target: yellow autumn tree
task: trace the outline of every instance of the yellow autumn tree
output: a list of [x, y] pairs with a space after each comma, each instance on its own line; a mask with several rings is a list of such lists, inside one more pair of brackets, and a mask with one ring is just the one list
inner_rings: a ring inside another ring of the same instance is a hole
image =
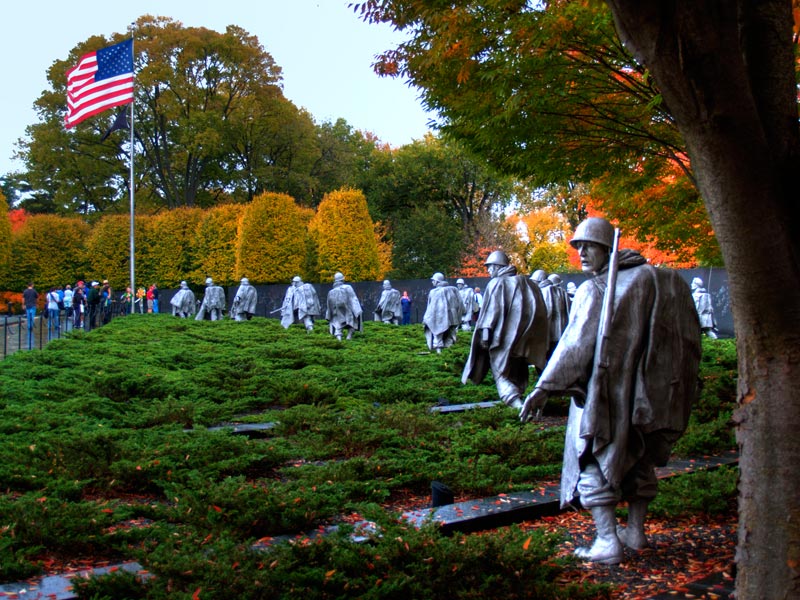
[[203, 218], [195, 234], [193, 244], [197, 254], [197, 266], [192, 276], [195, 281], [204, 281], [206, 277], [211, 277], [217, 285], [229, 285], [234, 283], [236, 274], [236, 260], [237, 238], [240, 220], [246, 208], [241, 205], [237, 204], [224, 204], [209, 209], [204, 213]]
[[89, 259], [88, 271], [82, 274], [88, 282], [93, 279], [100, 281], [107, 278], [113, 290], [124, 290], [130, 278], [130, 223], [129, 216], [120, 214], [104, 216], [92, 226], [91, 231], [86, 240], [86, 253]]
[[278, 193], [264, 193], [254, 199], [243, 211], [239, 226], [236, 253], [236, 263], [235, 268], [236, 278], [248, 277], [252, 283], [266, 284], [290, 281], [293, 276], [302, 274], [306, 263], [308, 211], [299, 207], [291, 196]]
[[349, 281], [371, 281], [379, 279], [381, 275], [381, 262], [374, 224], [370, 217], [365, 196], [361, 191], [350, 188], [344, 188], [326, 194], [319, 205], [316, 214], [309, 224], [309, 228], [316, 247], [317, 269], [320, 280], [325, 281], [331, 280], [337, 271], [342, 272]]
[[197, 268], [197, 249], [194, 245], [196, 233], [204, 217], [204, 210], [197, 208], [177, 208], [153, 217], [147, 223], [145, 235], [147, 242], [142, 251], [143, 258], [149, 267], [148, 271], [153, 268], [152, 279], [164, 287], [177, 287], [181, 280], [186, 280], [192, 283], [203, 283], [199, 281], [190, 281]]
[[39, 291], [55, 286], [74, 282], [85, 273], [87, 252], [83, 242], [89, 234], [89, 226], [79, 218], [60, 217], [55, 215], [42, 214], [29, 216], [22, 225], [11, 237], [11, 258], [9, 266], [8, 280], [12, 289], [24, 287], [28, 280], [33, 280]]
[[568, 250], [568, 240], [571, 235], [570, 227], [566, 219], [551, 207], [546, 207], [531, 211], [523, 216], [513, 215], [508, 218], [511, 224], [516, 226], [519, 235], [524, 243], [521, 259], [524, 263], [524, 269], [529, 273], [541, 269], [549, 273], [561, 273], [574, 270], [569, 263]]
[[393, 270], [392, 256], [393, 246], [391, 242], [387, 241], [388, 235], [388, 226], [379, 221], [375, 223], [375, 229], [374, 229], [376, 241], [378, 248], [379, 263], [380, 267], [378, 279], [383, 279]]

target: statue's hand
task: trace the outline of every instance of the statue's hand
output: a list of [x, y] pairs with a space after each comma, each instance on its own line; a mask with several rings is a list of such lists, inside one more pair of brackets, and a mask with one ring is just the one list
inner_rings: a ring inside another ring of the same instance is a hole
[[487, 350], [490, 348], [491, 336], [491, 330], [487, 328], [483, 328], [485, 329], [481, 329], [481, 337], [479, 343], [480, 348], [483, 350]]
[[524, 423], [531, 419], [535, 420], [539, 420], [548, 397], [548, 393], [544, 390], [539, 388], [535, 388], [526, 398], [520, 411], [520, 421]]

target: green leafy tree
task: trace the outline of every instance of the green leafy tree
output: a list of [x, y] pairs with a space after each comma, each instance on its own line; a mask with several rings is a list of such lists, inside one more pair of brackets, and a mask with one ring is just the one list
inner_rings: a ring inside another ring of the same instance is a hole
[[0, 286], [6, 285], [5, 284], [10, 264], [11, 252], [11, 225], [8, 216], [8, 206], [5, 195], [0, 190]]
[[240, 228], [240, 221], [246, 209], [244, 205], [230, 204], [224, 204], [206, 210], [193, 239], [192, 247], [196, 248], [197, 258], [197, 268], [191, 276], [196, 281], [204, 281], [206, 277], [212, 277], [218, 285], [231, 285], [235, 280], [237, 236]]
[[403, 218], [396, 221], [393, 235], [392, 258], [393, 269], [391, 277], [401, 279], [429, 278], [434, 272], [453, 273], [458, 269], [464, 249], [464, 237], [460, 221], [443, 213], [440, 208], [430, 205], [413, 208], [406, 212]]
[[459, 220], [467, 239], [474, 239], [477, 234], [477, 222], [481, 217], [504, 207], [512, 201], [515, 182], [512, 178], [499, 176], [481, 160], [475, 158], [466, 151], [462, 145], [427, 134], [422, 140], [417, 140], [392, 152], [393, 168], [388, 174], [392, 189], [385, 189], [380, 197], [373, 194], [374, 212], [383, 219], [386, 215], [394, 220], [403, 218], [403, 213], [412, 207], [431, 205], [438, 206], [448, 216]]
[[237, 118], [226, 120], [225, 125], [231, 144], [231, 154], [225, 164], [225, 171], [235, 172], [238, 176], [232, 181], [235, 196], [251, 201], [258, 195], [268, 191], [285, 193], [304, 203], [311, 204], [316, 181], [311, 172], [319, 159], [318, 137], [313, 120], [306, 111], [298, 108], [283, 97], [278, 88], [266, 86], [255, 90], [251, 96], [244, 98], [237, 108]]
[[311, 206], [317, 206], [325, 194], [346, 187], [360, 187], [364, 180], [372, 178], [365, 174], [369, 169], [376, 151], [376, 142], [375, 137], [356, 130], [344, 119], [340, 118], [333, 123], [326, 121], [316, 127], [319, 152], [318, 156], [312, 167], [311, 174], [313, 178], [314, 187], [311, 191]]
[[488, 2], [467, 1], [452, 5], [433, 6], [423, 0], [376, 0], [357, 4], [367, 20], [389, 22], [410, 34], [405, 42], [379, 57], [376, 68], [381, 74], [406, 76], [420, 89], [423, 102], [441, 116], [440, 128], [462, 140], [506, 171], [534, 178], [536, 186], [569, 180], [588, 181], [610, 170], [625, 171], [643, 155], [687, 162], [677, 154], [683, 147], [680, 137], [644, 69], [633, 60], [617, 38], [610, 10], [598, 3], [558, 1], [544, 4], [507, 0]]
[[[307, 113], [293, 106], [281, 93], [281, 70], [255, 37], [233, 25], [221, 33], [202, 28], [187, 28], [168, 18], [144, 16], [137, 20], [135, 48], [136, 93], [135, 106], [135, 186], [138, 205], [154, 207], [207, 206], [233, 198], [246, 201], [261, 191], [274, 188], [306, 190], [311, 187], [309, 171], [318, 152], [313, 122]], [[127, 198], [130, 150], [126, 134], [117, 131], [105, 140], [101, 140], [115, 115], [109, 112], [87, 120], [66, 131], [63, 126], [66, 72], [84, 53], [118, 42], [125, 36], [119, 34], [107, 39], [95, 35], [73, 49], [65, 60], [55, 60], [47, 75], [51, 86], [35, 102], [41, 121], [28, 127], [19, 151], [27, 169], [13, 177], [13, 188], [26, 194], [28, 204], [37, 210], [91, 213], [111, 210]]]
[[381, 261], [373, 222], [370, 217], [365, 196], [361, 191], [349, 188], [326, 193], [308, 227], [315, 242], [317, 263], [316, 270], [321, 280], [331, 280], [337, 271], [342, 272], [347, 279], [354, 281], [366, 281], [379, 279], [381, 273]]
[[291, 197], [285, 194], [266, 193], [259, 196], [244, 209], [239, 228], [236, 251], [236, 278], [248, 277], [252, 283], [274, 283], [290, 281], [292, 277], [304, 273], [308, 232], [308, 211], [299, 207]]
[[[600, 176], [615, 189], [603, 205], [608, 215], [614, 216], [614, 201], [640, 192], [665, 171], [679, 173], [671, 182], [678, 190], [668, 190], [664, 198], [649, 193], [655, 207], [670, 204], [671, 198], [697, 183], [684, 144], [668, 108], [647, 69], [632, 58], [616, 34], [611, 12], [603, 3], [564, 1], [533, 3], [510, 0], [433, 5], [423, 0], [373, 0], [355, 4], [355, 8], [369, 22], [388, 22], [408, 34], [407, 40], [379, 57], [375, 67], [380, 74], [406, 77], [419, 88], [424, 104], [439, 115], [438, 128], [489, 161], [501, 171], [527, 179], [532, 187], [553, 186], [566, 190], [573, 186], [587, 185]], [[688, 212], [696, 221], [683, 228], [680, 236], [705, 252], [707, 222], [699, 195], [693, 196]], [[674, 245], [676, 227], [663, 224], [664, 250]], [[580, 206], [562, 205], [573, 226], [580, 222]], [[652, 222], [637, 237], [653, 238]], [[638, 221], [626, 223], [629, 230], [637, 229]]]
[[800, 481], [792, 470], [800, 454], [796, 425], [800, 420], [800, 402], [796, 392], [800, 374], [800, 311], [794, 309], [800, 305], [800, 213], [797, 200], [796, 175], [800, 170], [800, 127], [798, 123], [796, 3], [774, 0], [753, 3], [742, 0], [719, 3], [701, 1], [666, 5], [657, 1], [608, 0], [621, 38], [640, 64], [651, 72], [686, 144], [700, 190], [721, 249], [728, 273], [739, 361], [737, 432], [740, 453], [739, 536], [736, 589], [738, 598], [786, 598], [798, 595], [797, 561], [800, 538], [794, 507], [800, 494]]
[[86, 259], [88, 250], [86, 242], [90, 231], [89, 226], [78, 218], [69, 218], [52, 215], [30, 215], [11, 237], [11, 258], [7, 278], [9, 289], [21, 289], [31, 280], [42, 289], [73, 282], [87, 271]]

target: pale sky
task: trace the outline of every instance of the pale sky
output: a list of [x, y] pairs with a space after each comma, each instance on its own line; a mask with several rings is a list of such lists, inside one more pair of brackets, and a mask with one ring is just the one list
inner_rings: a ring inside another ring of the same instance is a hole
[[[227, 25], [237, 25], [255, 37], [282, 69], [284, 95], [296, 105], [305, 108], [318, 123], [344, 118], [355, 129], [372, 132], [383, 141], [397, 147], [422, 138], [429, 128], [430, 115], [424, 111], [418, 99], [418, 91], [399, 80], [377, 77], [370, 68], [376, 54], [395, 46], [403, 37], [389, 27], [362, 23], [348, 6], [349, 0], [133, 0], [129, 2], [82, 0], [71, 2], [48, 0], [16, 0], [3, 7], [3, 32], [0, 36], [0, 53], [2, 57], [0, 96], [0, 176], [22, 168], [21, 163], [12, 160], [16, 141], [24, 136], [26, 127], [39, 121], [32, 104], [49, 87], [45, 73], [54, 61], [67, 59], [71, 49], [93, 35], [111, 36], [124, 31], [143, 14], [173, 18], [187, 27], [203, 27], [223, 33]], [[107, 118], [104, 112], [93, 119]]]

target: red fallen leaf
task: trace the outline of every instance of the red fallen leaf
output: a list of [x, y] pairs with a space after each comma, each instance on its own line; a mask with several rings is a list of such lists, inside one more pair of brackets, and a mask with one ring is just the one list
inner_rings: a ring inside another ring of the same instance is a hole
[[135, 469], [138, 471], [141, 471], [142, 469], [143, 468], [139, 465], [137, 465]]
[[530, 545], [532, 538], [532, 536], [530, 536], [524, 543], [522, 547], [523, 549], [527, 551]]
[[200, 600], [200, 592], [202, 588], [197, 588], [193, 594], [192, 596], [192, 600]]
[[335, 574], [336, 570], [336, 568], [325, 573], [325, 577], [328, 578], [332, 577]]
[[45, 497], [41, 497], [37, 499], [38, 502], [43, 503], [47, 501], [47, 498]]
[[102, 509], [101, 512], [108, 514], [113, 514], [113, 509], [107, 508], [106, 509]]
[[222, 508], [216, 505], [212, 505], [212, 508], [217, 512], [222, 512]]

